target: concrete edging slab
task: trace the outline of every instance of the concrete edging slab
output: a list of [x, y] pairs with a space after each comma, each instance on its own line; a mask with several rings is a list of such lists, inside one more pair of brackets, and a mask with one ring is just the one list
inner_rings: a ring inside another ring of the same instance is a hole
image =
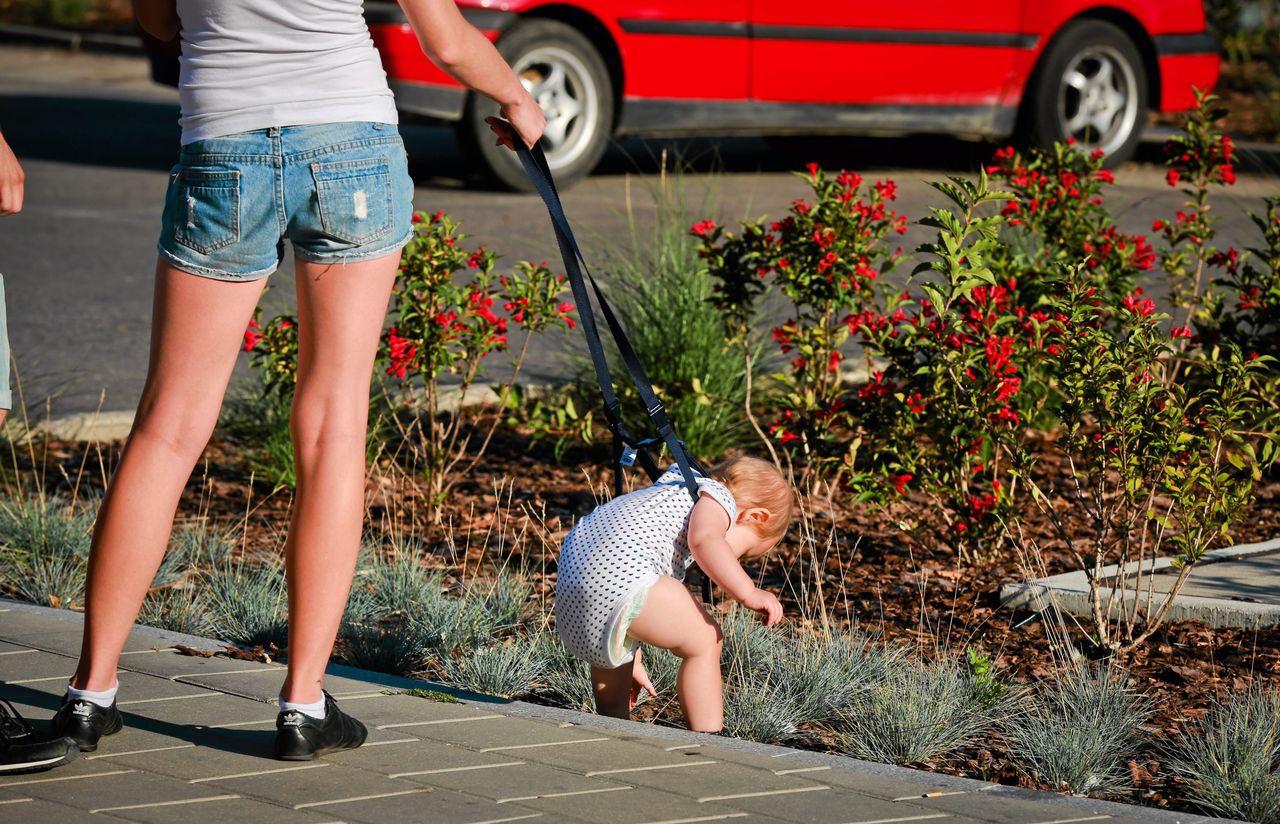
[[[1039, 611], [1053, 604], [1074, 614], [1091, 615], [1089, 574], [1084, 571], [1074, 571], [1032, 581], [1007, 584], [1000, 588], [1000, 602], [1003, 607]], [[1215, 627], [1233, 627], [1254, 629], [1280, 625], [1280, 605], [1181, 594], [1173, 601], [1166, 622], [1200, 621]], [[1272, 541], [1234, 546], [1209, 552], [1196, 567], [1280, 551], [1280, 538]], [[1123, 571], [1115, 564], [1104, 567], [1101, 572], [1102, 586], [1108, 590], [1116, 578], [1133, 574], [1140, 568], [1132, 561]], [[1146, 598], [1134, 590], [1122, 589], [1117, 594], [1113, 612], [1132, 604], [1134, 596]], [[1153, 564], [1144, 564], [1141, 569], [1144, 574], [1171, 569], [1173, 565], [1172, 557], [1157, 558]], [[1162, 594], [1156, 593], [1156, 604]]]

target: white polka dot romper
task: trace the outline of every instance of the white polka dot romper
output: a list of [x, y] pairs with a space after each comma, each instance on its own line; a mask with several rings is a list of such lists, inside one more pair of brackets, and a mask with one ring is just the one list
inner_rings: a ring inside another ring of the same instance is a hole
[[[638, 613], [651, 586], [664, 574], [682, 581], [693, 560], [687, 544], [687, 525], [694, 504], [678, 467], [673, 466], [652, 485], [621, 496], [602, 505], [580, 521], [566, 538], [559, 560], [555, 604], [556, 630], [571, 653], [600, 668], [615, 668], [633, 659], [638, 643], [626, 635], [631, 622]], [[728, 488], [716, 480], [700, 476], [697, 481], [701, 493], [719, 502], [728, 513], [730, 524], [736, 519], [737, 506]]]

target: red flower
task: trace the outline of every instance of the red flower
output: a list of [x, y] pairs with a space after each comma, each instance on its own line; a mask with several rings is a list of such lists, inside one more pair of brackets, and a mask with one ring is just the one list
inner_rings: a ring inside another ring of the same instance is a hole
[[1237, 179], [1232, 165], [1228, 164], [1222, 166], [1219, 170], [1220, 177], [1223, 183], [1227, 185], [1234, 185]]
[[1115, 184], [1115, 176], [1110, 170], [1100, 169], [1094, 173], [1096, 178], [1101, 181], [1108, 184]]
[[1177, 169], [1171, 167], [1166, 174], [1166, 181], [1170, 187], [1176, 187], [1180, 179], [1180, 175]]
[[717, 228], [717, 224], [712, 220], [707, 219], [696, 223], [691, 227], [691, 233], [700, 237], [705, 237]]
[[265, 336], [258, 331], [260, 328], [256, 320], [250, 320], [244, 335], [243, 351], [248, 352], [252, 351], [256, 346]]
[[904, 473], [897, 475], [892, 479], [892, 483], [895, 489], [898, 494], [906, 494], [906, 490], [907, 484], [913, 480], [913, 475], [909, 473]]
[[1175, 339], [1182, 338], [1192, 338], [1192, 333], [1190, 329], [1186, 327], [1175, 327], [1171, 329], [1171, 338]]
[[878, 180], [874, 185], [875, 190], [879, 193], [881, 197], [887, 200], [896, 200], [896, 182], [892, 180], [886, 180], [882, 182]]
[[809, 162], [806, 166], [811, 178], [816, 181], [820, 172], [819, 166], [816, 162]]

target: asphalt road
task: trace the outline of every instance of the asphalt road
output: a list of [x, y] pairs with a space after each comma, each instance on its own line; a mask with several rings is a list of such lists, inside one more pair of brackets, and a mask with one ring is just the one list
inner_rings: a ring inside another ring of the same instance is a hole
[[[27, 203], [23, 214], [0, 221], [0, 270], [5, 276], [12, 346], [28, 410], [38, 416], [134, 408], [145, 376], [156, 238], [167, 172], [175, 160], [178, 135], [176, 93], [151, 85], [142, 59], [0, 45], [0, 125], [27, 171]], [[663, 155], [686, 157], [695, 171], [683, 177], [684, 197], [697, 213], [725, 222], [746, 216], [777, 215], [807, 187], [790, 172], [815, 159], [832, 168], [851, 167], [871, 178], [893, 177], [899, 184], [899, 209], [916, 219], [940, 200], [924, 181], [973, 170], [991, 154], [992, 146], [944, 138], [800, 140], [779, 144], [756, 139], [661, 141], [628, 141], [613, 146], [597, 173], [565, 194], [566, 207], [595, 270], [607, 278], [610, 260], [625, 251], [630, 226], [651, 227]], [[535, 196], [485, 190], [468, 178], [450, 130], [403, 126], [416, 186], [415, 205], [423, 211], [442, 210], [461, 222], [465, 233], [502, 255], [507, 265], [519, 259], [558, 261], [545, 210]], [[1124, 229], [1148, 232], [1153, 218], [1170, 215], [1182, 198], [1164, 184], [1162, 168], [1147, 161], [1122, 168], [1112, 199]], [[1280, 193], [1274, 159], [1260, 157], [1231, 193], [1219, 199], [1223, 244], [1248, 245], [1254, 240], [1245, 211], [1259, 209], [1263, 195]], [[559, 344], [536, 346], [527, 374], [530, 380], [553, 380], [567, 371]], [[292, 265], [287, 260], [266, 298], [268, 312], [292, 304]], [[923, 227], [913, 226], [902, 244], [909, 250], [926, 236]], [[570, 336], [562, 345], [581, 350], [581, 340]]]

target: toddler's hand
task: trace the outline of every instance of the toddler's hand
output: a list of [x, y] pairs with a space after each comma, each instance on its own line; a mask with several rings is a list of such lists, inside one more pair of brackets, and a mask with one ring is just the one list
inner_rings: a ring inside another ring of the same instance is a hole
[[632, 677], [633, 681], [630, 694], [630, 708], [633, 709], [638, 705], [641, 694], [647, 690], [652, 697], [657, 697], [656, 691], [647, 672], [640, 659], [640, 651], [637, 650], [632, 669]]
[[758, 613], [766, 626], [772, 626], [777, 624], [782, 620], [783, 608], [778, 598], [771, 593], [759, 588], [757, 588], [740, 601], [743, 606]]

